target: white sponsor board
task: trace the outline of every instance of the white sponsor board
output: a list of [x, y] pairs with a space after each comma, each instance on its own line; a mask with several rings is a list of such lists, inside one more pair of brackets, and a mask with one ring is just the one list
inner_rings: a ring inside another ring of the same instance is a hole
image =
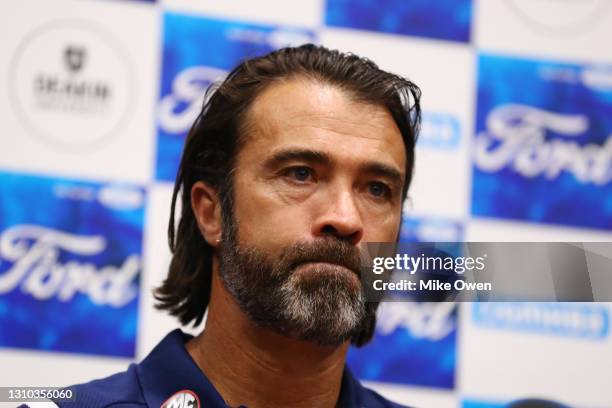
[[52, 3], [41, 1], [25, 0], [17, 3], [0, 3], [0, 35], [3, 51], [0, 57], [0, 88], [6, 91], [0, 95], [0, 111], [4, 136], [0, 145], [0, 166], [19, 171], [31, 171], [83, 178], [145, 182], [151, 180], [154, 125], [153, 111], [157, 93], [159, 45], [153, 39], [159, 36], [158, 10], [135, 3], [113, 2], [81, 2], [62, 0]]
[[564, 402], [572, 406], [605, 407], [612, 399], [612, 391], [609, 386], [609, 368], [612, 364], [612, 337], [610, 333], [610, 317], [612, 313], [612, 304], [608, 303], [501, 303], [463, 304], [460, 332], [459, 375], [462, 395], [478, 395], [481, 400], [511, 400], [523, 397], [542, 397]]
[[196, 14], [202, 14], [212, 17], [263, 24], [278, 24], [291, 26], [316, 27], [323, 25], [324, 0], [313, 0], [297, 2], [289, 2], [282, 0], [260, 0], [256, 3], [246, 2], [242, 0], [227, 0], [223, 1], [211, 0], [158, 0], [163, 8], [167, 10]]
[[549, 57], [553, 59], [582, 61], [587, 60], [605, 62], [612, 62], [612, 53], [603, 51], [609, 48], [609, 40], [612, 35], [612, 3], [607, 0], [585, 0], [577, 1], [555, 0], [483, 0], [475, 2], [473, 24], [474, 42], [480, 50], [528, 56]]

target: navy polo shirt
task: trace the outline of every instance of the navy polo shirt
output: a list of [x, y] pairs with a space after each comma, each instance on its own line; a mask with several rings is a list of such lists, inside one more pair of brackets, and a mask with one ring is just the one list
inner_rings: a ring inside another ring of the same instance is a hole
[[[193, 337], [177, 329], [167, 335], [141, 363], [130, 365], [126, 371], [109, 377], [72, 387], [76, 396], [76, 402], [56, 402], [61, 408], [102, 408], [106, 407], [121, 408], [159, 407], [178, 393], [188, 391], [189, 397], [193, 396], [198, 399], [200, 408], [228, 408], [221, 396], [192, 359], [185, 348], [185, 343]], [[347, 408], [402, 408], [402, 406], [389, 401], [373, 391], [364, 387], [353, 377], [348, 368], [345, 367], [341, 385], [341, 390], [338, 407]]]

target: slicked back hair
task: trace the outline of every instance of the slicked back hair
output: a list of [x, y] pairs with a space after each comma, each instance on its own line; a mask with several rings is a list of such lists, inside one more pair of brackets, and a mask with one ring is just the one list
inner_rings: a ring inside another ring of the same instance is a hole
[[[194, 183], [201, 181], [214, 188], [218, 193], [224, 218], [233, 211], [232, 176], [237, 154], [244, 141], [245, 117], [253, 101], [267, 86], [286, 79], [301, 78], [337, 87], [354, 100], [384, 107], [389, 111], [401, 133], [406, 151], [406, 177], [402, 193], [404, 200], [411, 181], [414, 163], [414, 149], [420, 123], [420, 89], [406, 78], [381, 70], [374, 62], [365, 58], [311, 44], [296, 47], [283, 48], [263, 56], [245, 60], [232, 70], [222, 82], [209, 88], [204, 105], [188, 134], [179, 167], [173, 193], [168, 235], [172, 257], [167, 278], [155, 292], [157, 308], [167, 310], [185, 325], [193, 322], [195, 327], [201, 323], [210, 299], [213, 249], [203, 238], [191, 206], [191, 190]], [[180, 194], [180, 222], [175, 226], [176, 205]]]

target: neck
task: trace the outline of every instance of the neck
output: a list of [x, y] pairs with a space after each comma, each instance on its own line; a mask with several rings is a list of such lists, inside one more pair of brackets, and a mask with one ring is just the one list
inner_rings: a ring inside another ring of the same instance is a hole
[[291, 339], [266, 329], [257, 326], [245, 315], [221, 282], [217, 273], [213, 273], [211, 296], [205, 330], [187, 344], [187, 350], [196, 363], [230, 406], [246, 405], [250, 408], [269, 407], [335, 407], [338, 400], [348, 343], [336, 348], [318, 346], [312, 343]]

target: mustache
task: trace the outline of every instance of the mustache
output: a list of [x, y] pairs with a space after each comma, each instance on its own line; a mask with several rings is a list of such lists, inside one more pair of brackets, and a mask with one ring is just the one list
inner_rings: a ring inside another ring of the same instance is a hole
[[334, 238], [323, 238], [310, 242], [299, 242], [287, 248], [280, 257], [279, 262], [288, 270], [292, 270], [301, 264], [312, 262], [320, 262], [336, 264], [344, 267], [353, 271], [357, 276], [361, 278], [361, 270], [363, 263], [363, 258], [359, 248], [345, 241]]

